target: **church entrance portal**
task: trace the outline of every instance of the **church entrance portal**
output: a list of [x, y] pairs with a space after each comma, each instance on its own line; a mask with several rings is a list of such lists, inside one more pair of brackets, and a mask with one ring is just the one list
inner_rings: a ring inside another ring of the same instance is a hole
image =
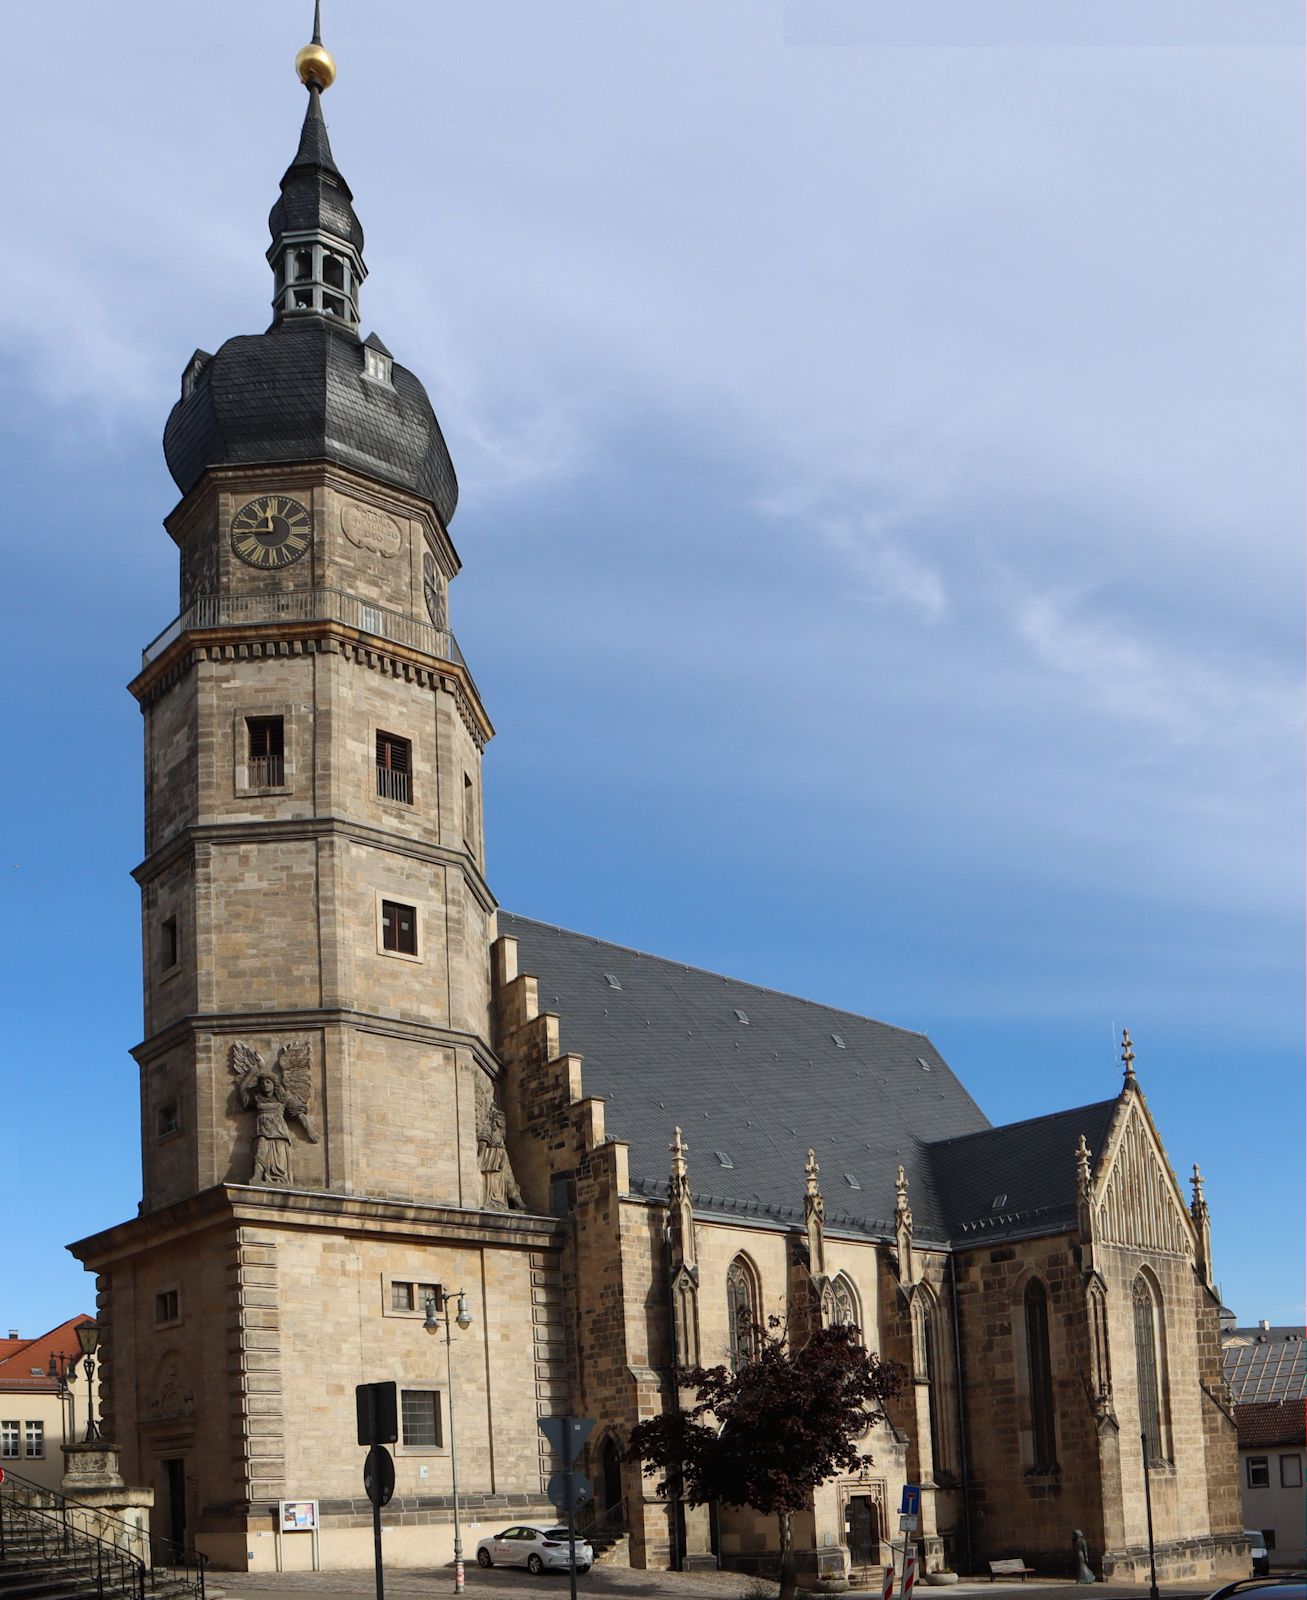
[[601, 1469], [605, 1512], [613, 1513], [623, 1499], [622, 1490], [621, 1459], [619, 1447], [610, 1433], [604, 1440], [601, 1453]]
[[879, 1563], [881, 1538], [879, 1508], [870, 1496], [853, 1496], [848, 1501], [845, 1514], [845, 1535], [852, 1567], [865, 1567]]
[[170, 1458], [163, 1461], [166, 1478], [167, 1503], [164, 1521], [165, 1536], [174, 1546], [185, 1546], [187, 1542], [185, 1463], [184, 1458]]

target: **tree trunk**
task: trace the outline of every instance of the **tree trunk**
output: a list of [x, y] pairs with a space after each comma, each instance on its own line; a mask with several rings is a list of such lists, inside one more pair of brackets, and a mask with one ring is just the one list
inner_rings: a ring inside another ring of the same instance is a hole
[[779, 1600], [794, 1600], [796, 1588], [796, 1576], [793, 1556], [791, 1514], [787, 1512], [778, 1513], [781, 1551]]

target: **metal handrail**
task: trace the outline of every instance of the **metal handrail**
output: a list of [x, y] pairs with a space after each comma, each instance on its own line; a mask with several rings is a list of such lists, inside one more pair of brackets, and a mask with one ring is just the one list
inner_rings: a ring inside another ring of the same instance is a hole
[[597, 1508], [597, 1504], [593, 1501], [579, 1509], [577, 1516], [578, 1531], [582, 1531], [588, 1536], [597, 1533], [618, 1533], [625, 1532], [627, 1528], [626, 1515], [626, 1501], [624, 1497], [613, 1506], [606, 1508], [601, 1514]]
[[334, 621], [467, 668], [453, 633], [403, 613], [363, 601], [358, 596], [332, 588], [309, 589], [261, 592], [247, 595], [232, 594], [199, 596], [142, 651], [142, 667], [148, 666], [186, 631], [241, 627], [259, 623], [320, 620]]
[[[179, 1585], [199, 1600], [204, 1600], [206, 1556], [202, 1552], [166, 1539], [111, 1513], [86, 1505], [7, 1470], [0, 1488], [0, 1508], [7, 1504], [18, 1510], [56, 1518], [75, 1537], [91, 1538], [142, 1564], [146, 1574], [145, 1586], [152, 1593], [166, 1573], [170, 1589]], [[132, 1553], [140, 1549], [148, 1550], [148, 1562]], [[104, 1531], [96, 1533], [89, 1524]]]
[[7, 1484], [0, 1486], [0, 1563], [23, 1556], [36, 1557], [43, 1561], [60, 1561], [94, 1582], [98, 1600], [110, 1600], [116, 1596], [130, 1596], [132, 1600], [146, 1600], [146, 1563], [96, 1535], [70, 1526], [63, 1516], [26, 1503], [11, 1494], [2, 1493]]

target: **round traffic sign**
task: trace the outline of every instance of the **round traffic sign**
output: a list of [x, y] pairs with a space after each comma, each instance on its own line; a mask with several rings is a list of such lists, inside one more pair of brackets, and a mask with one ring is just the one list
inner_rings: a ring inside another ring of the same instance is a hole
[[393, 1458], [384, 1446], [374, 1445], [369, 1451], [364, 1468], [364, 1487], [369, 1500], [378, 1507], [384, 1507], [392, 1498], [395, 1485], [395, 1472]]

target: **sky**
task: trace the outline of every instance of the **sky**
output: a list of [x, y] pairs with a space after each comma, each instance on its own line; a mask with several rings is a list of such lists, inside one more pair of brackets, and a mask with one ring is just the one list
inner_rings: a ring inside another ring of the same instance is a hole
[[[1200, 1161], [1213, 1214], [1216, 1278], [1242, 1322], [1303, 1318], [1303, 46], [1300, 8], [1275, 1], [1094, 8], [823, 0], [324, 1], [324, 36], [340, 66], [324, 112], [367, 236], [362, 322], [427, 383], [461, 479], [451, 620], [497, 729], [486, 763], [488, 872], [510, 910], [926, 1031], [995, 1123], [1115, 1094], [1122, 1027], [1177, 1174]], [[176, 613], [176, 553], [160, 524], [177, 500], [158, 441], [191, 351], [268, 324], [267, 216], [304, 112], [291, 61], [309, 32], [307, 3], [60, 3], [10, 9], [0, 135], [9, 154], [0, 332], [0, 437], [11, 762], [3, 791], [4, 1247], [0, 1323], [32, 1335], [95, 1303], [66, 1243], [134, 1215], [140, 1192], [135, 1045], [141, 1028], [136, 865], [142, 853], [140, 715], [126, 689], [143, 647]]]

